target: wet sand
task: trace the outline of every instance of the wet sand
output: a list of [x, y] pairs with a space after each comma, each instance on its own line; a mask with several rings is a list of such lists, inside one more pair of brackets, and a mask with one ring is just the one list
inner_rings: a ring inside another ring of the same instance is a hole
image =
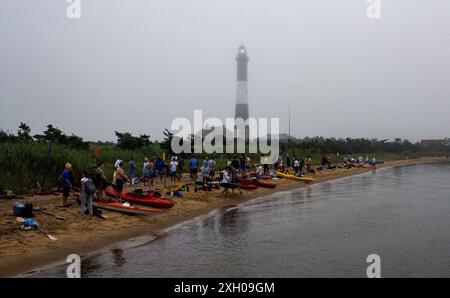
[[[288, 190], [307, 186], [305, 182], [284, 179], [274, 181], [278, 186], [274, 189], [259, 188], [251, 191], [242, 190], [242, 194], [230, 194], [224, 197], [220, 195], [221, 190], [205, 191], [194, 192], [194, 186], [190, 186], [190, 192], [185, 192], [183, 198], [172, 198], [176, 205], [157, 217], [133, 216], [111, 211], [103, 210], [108, 219], [92, 218], [80, 215], [79, 208], [74, 199], [71, 200], [72, 208], [58, 208], [61, 203], [61, 194], [45, 196], [29, 196], [7, 201], [0, 199], [0, 265], [0, 277], [5, 277], [25, 272], [34, 268], [58, 261], [63, 261], [67, 255], [74, 253], [82, 255], [120, 241], [158, 231], [209, 212], [215, 209], [241, 203], [254, 198], [267, 195], [275, 192]], [[44, 230], [58, 238], [57, 242], [36, 231], [24, 231], [20, 229], [20, 225], [12, 214], [12, 207], [16, 201], [33, 203], [34, 207], [68, 218], [64, 221], [47, 215], [36, 213], [36, 219]], [[368, 168], [353, 168], [351, 169], [335, 169], [324, 171], [319, 171], [312, 175], [317, 183], [362, 173], [372, 170]], [[445, 162], [446, 158], [422, 158], [424, 159], [390, 161], [380, 165], [376, 168], [422, 163]], [[168, 188], [180, 183], [168, 183]], [[161, 184], [157, 183], [156, 188], [164, 188]], [[187, 176], [183, 178], [183, 182], [188, 182]]]

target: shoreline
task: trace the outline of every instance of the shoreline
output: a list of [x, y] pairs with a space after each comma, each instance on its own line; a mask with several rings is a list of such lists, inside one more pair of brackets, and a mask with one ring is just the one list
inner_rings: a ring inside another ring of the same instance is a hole
[[[53, 206], [60, 203], [60, 195], [52, 196], [34, 196], [22, 199], [22, 201], [30, 201], [36, 206], [48, 208], [53, 207], [52, 212], [66, 216], [67, 221], [59, 221], [48, 216], [36, 215], [38, 222], [53, 235], [57, 237], [59, 241], [51, 241], [42, 235], [34, 231], [22, 231], [8, 207], [15, 202], [1, 200], [0, 204], [3, 215], [0, 224], [7, 227], [0, 229], [0, 277], [7, 277], [26, 274], [34, 269], [65, 261], [67, 255], [74, 253], [83, 256], [112, 246], [131, 239], [149, 235], [175, 226], [203, 215], [207, 215], [215, 210], [239, 204], [261, 197], [308, 186], [328, 181], [370, 172], [371, 168], [353, 168], [351, 169], [333, 169], [314, 174], [315, 182], [308, 184], [303, 182], [284, 179], [275, 181], [278, 186], [274, 189], [259, 188], [254, 191], [243, 191], [243, 195], [230, 195], [224, 198], [219, 195], [220, 191], [204, 192], [186, 192], [184, 198], [173, 198], [177, 203], [174, 207], [158, 217], [149, 219], [142, 216], [129, 216], [114, 212], [104, 212], [109, 218], [105, 220], [97, 218], [88, 219], [78, 214], [78, 206], [73, 206], [69, 210], [57, 209]], [[447, 159], [439, 157], [404, 160], [387, 161], [383, 164], [377, 165], [377, 169], [418, 164], [447, 162]]]

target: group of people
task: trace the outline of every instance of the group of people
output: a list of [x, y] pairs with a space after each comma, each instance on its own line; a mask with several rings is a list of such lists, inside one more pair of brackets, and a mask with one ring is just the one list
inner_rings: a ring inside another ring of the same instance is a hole
[[312, 169], [312, 160], [310, 156], [307, 156], [305, 160], [301, 157], [296, 157], [294, 154], [291, 158], [288, 154], [285, 162], [283, 158], [281, 155], [277, 161], [274, 165], [274, 167], [277, 171], [284, 172], [291, 169], [293, 170], [294, 174], [299, 175], [305, 174], [307, 173], [311, 173], [315, 170]]
[[[228, 161], [227, 166], [223, 171], [217, 170], [217, 165], [215, 157], [211, 157], [206, 156], [203, 160], [199, 160], [196, 156], [192, 156], [188, 162], [189, 181], [194, 182], [198, 180], [199, 173], [204, 184], [214, 180], [217, 173], [220, 173], [221, 181], [226, 182], [230, 182], [237, 183], [237, 176], [246, 176], [250, 170], [255, 177], [260, 177], [268, 173], [269, 169], [268, 165], [261, 165], [251, 166], [251, 160], [248, 156], [242, 155], [238, 157], [235, 155], [233, 159]], [[160, 177], [161, 182], [165, 174], [170, 178], [170, 182], [180, 181], [184, 170], [185, 162], [182, 156], [173, 155], [167, 165], [160, 157], [149, 159], [145, 157], [143, 165], [142, 176], [144, 186], [148, 185], [153, 186], [155, 178]], [[137, 166], [132, 158], [128, 163], [128, 175], [125, 174], [123, 167], [123, 161], [119, 158], [115, 164], [115, 177], [113, 181], [118, 194], [118, 198], [120, 199], [119, 193], [122, 189], [125, 182], [131, 183], [135, 183], [137, 176]]]
[[369, 156], [370, 155], [366, 155], [365, 159], [363, 156], [358, 156], [357, 158], [346, 156], [343, 157], [343, 163], [345, 168], [358, 167], [363, 167], [367, 164], [371, 164], [369, 165], [373, 168], [376, 168], [376, 159], [374, 154], [370, 159]]
[[[80, 195], [79, 199], [81, 204], [80, 210], [82, 214], [88, 213], [91, 217], [93, 214], [93, 200], [95, 195], [98, 200], [103, 200], [103, 191], [106, 189], [108, 182], [103, 170], [103, 163], [100, 163], [92, 169], [91, 173], [84, 171], [82, 172], [82, 176], [80, 180]], [[59, 179], [59, 183], [63, 191], [63, 196], [62, 207], [69, 207], [68, 199], [71, 191], [74, 187], [74, 183], [75, 177], [73, 173], [72, 165], [70, 163], [66, 163], [63, 171]]]
[[[170, 181], [175, 182], [181, 180], [184, 170], [185, 162], [182, 156], [171, 156], [167, 164], [161, 157], [144, 158], [142, 166], [142, 175], [138, 175], [138, 166], [132, 157], [129, 161], [126, 167], [124, 162], [120, 157], [115, 161], [113, 178], [111, 183], [116, 191], [117, 199], [121, 201], [121, 194], [126, 183], [132, 184], [141, 183], [145, 186], [149, 186], [154, 187], [155, 179], [159, 178], [161, 183], [165, 176], [170, 177]], [[244, 155], [240, 155], [228, 160], [226, 167], [222, 170], [218, 169], [215, 157], [209, 158], [207, 155], [203, 160], [199, 160], [196, 156], [192, 156], [188, 162], [188, 170], [191, 183], [197, 181], [199, 172], [204, 185], [209, 182], [215, 180], [217, 174], [220, 173], [219, 181], [237, 184], [239, 177], [247, 177], [248, 175], [259, 178], [269, 174], [269, 166], [260, 164], [252, 165], [252, 161], [250, 157]], [[102, 201], [104, 192], [109, 182], [105, 175], [103, 162], [98, 164], [88, 172], [84, 171], [78, 184], [74, 182], [74, 177], [71, 163], [67, 163], [60, 177], [60, 185], [63, 191], [63, 206], [68, 207], [68, 202], [69, 194], [74, 184], [81, 185], [80, 192], [81, 212], [92, 215], [92, 202], [95, 198]], [[285, 163], [282, 157], [274, 164], [274, 169], [279, 170], [284, 172], [286, 168], [293, 168], [295, 173], [301, 174], [305, 168], [308, 173], [311, 169], [311, 158], [304, 159], [295, 157], [291, 158], [288, 156]], [[225, 188], [224, 193], [228, 192], [229, 188]]]

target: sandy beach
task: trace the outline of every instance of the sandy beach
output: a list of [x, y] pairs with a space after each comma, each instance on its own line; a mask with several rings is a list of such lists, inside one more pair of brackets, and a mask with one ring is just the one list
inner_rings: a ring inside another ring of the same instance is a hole
[[[76, 203], [73, 199], [71, 208], [57, 208], [61, 203], [61, 194], [46, 196], [31, 196], [19, 197], [14, 200], [0, 200], [0, 265], [0, 277], [6, 277], [25, 272], [34, 268], [54, 262], [64, 260], [67, 255], [74, 253], [81, 255], [120, 241], [154, 232], [166, 228], [209, 212], [215, 209], [241, 203], [254, 198], [264, 196], [275, 192], [288, 190], [307, 186], [305, 182], [283, 179], [274, 181], [278, 186], [274, 189], [259, 188], [252, 191], [243, 190], [241, 195], [237, 194], [230, 194], [225, 197], [220, 195], [221, 190], [205, 191], [194, 192], [193, 185], [189, 192], [185, 192], [183, 198], [173, 198], [177, 205], [157, 217], [149, 218], [142, 216], [132, 216], [110, 211], [103, 211], [108, 218], [102, 219], [97, 217], [89, 218], [80, 214]], [[33, 203], [34, 207], [68, 218], [61, 221], [51, 216], [37, 213], [36, 219], [44, 230], [58, 238], [58, 241], [52, 241], [37, 231], [22, 231], [12, 212], [12, 207], [16, 201]], [[319, 171], [313, 175], [317, 183], [371, 171], [371, 168], [354, 168], [350, 169], [335, 169], [324, 171]], [[444, 162], [446, 158], [423, 158], [419, 159], [389, 161], [377, 166], [381, 168], [421, 163]], [[187, 176], [183, 178], [183, 182], [188, 182]], [[157, 184], [156, 188], [162, 188], [161, 184]], [[167, 185], [169, 186], [179, 184], [179, 182]]]

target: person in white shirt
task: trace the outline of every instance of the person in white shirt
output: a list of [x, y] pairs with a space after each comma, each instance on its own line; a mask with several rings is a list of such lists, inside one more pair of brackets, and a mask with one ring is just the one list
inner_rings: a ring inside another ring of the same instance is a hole
[[177, 162], [175, 158], [172, 158], [172, 160], [169, 164], [169, 168], [170, 172], [171, 181], [176, 181], [177, 179], [178, 162]]
[[257, 165], [255, 174], [257, 179], [261, 179], [262, 176], [264, 172], [263, 166], [261, 165]]
[[231, 183], [231, 168], [227, 166], [226, 170], [222, 171], [223, 178], [222, 178], [221, 182], [224, 189], [221, 194], [221, 195], [226, 194], [228, 194], [230, 188], [231, 188], [233, 193], [234, 193], [234, 188], [238, 188], [240, 194], [242, 192], [237, 184], [237, 187], [229, 187], [233, 184], [229, 184]]
[[297, 174], [299, 173], [300, 165], [300, 163], [298, 159], [295, 159], [293, 164], [294, 166], [294, 173]]
[[229, 192], [230, 187], [228, 186], [228, 182], [229, 184], [231, 180], [227, 170], [223, 170], [222, 173], [222, 178], [221, 183], [225, 183], [222, 185], [224, 188], [224, 189], [221, 194], [221, 195], [226, 194]]
[[227, 170], [223, 170], [222, 173], [223, 177], [221, 182], [225, 183], [229, 183], [231, 180]]

